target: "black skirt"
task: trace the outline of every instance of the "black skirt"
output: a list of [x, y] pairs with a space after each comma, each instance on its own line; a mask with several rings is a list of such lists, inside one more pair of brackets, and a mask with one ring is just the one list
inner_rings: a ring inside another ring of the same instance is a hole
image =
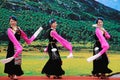
[[[58, 49], [55, 43], [51, 43], [48, 45], [48, 49], [49, 59], [43, 68], [41, 73], [43, 74], [52, 75], [60, 76], [64, 74], [65, 74], [65, 73], [61, 66], [62, 66], [62, 61], [59, 54]], [[54, 52], [53, 53], [51, 49], [52, 49], [55, 48], [58, 50]]]
[[[108, 64], [109, 64], [108, 58], [106, 53], [105, 53], [100, 56], [100, 57], [93, 61], [93, 69], [92, 74], [96, 74], [103, 73], [103, 74], [107, 73], [111, 73], [112, 71], [112, 70], [108, 68]], [[98, 52], [102, 50], [100, 43], [96, 43], [93, 49], [93, 55], [97, 54]], [[96, 53], [95, 49], [97, 46], [99, 49]]]
[[[23, 73], [22, 69], [20, 64], [18, 65], [15, 64], [15, 59], [10, 62], [6, 64], [5, 65], [4, 73], [6, 73], [11, 75], [15, 74], [13, 75], [21, 76]], [[7, 54], [6, 58], [12, 57], [14, 54], [14, 47], [12, 42], [10, 42], [8, 46]]]

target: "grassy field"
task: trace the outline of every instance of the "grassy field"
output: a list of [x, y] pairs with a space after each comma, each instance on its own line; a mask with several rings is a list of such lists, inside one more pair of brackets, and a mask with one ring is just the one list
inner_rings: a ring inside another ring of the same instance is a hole
[[[86, 59], [91, 56], [92, 56], [92, 52], [89, 50], [82, 50], [75, 52], [75, 51], [73, 52], [74, 56], [74, 58], [68, 59], [66, 58], [69, 53], [68, 51], [60, 51], [60, 54], [63, 61], [63, 63], [62, 67], [65, 71], [65, 75], [77, 75], [75, 76], [82, 75], [90, 75], [92, 70], [92, 62], [90, 63], [87, 62]], [[48, 59], [48, 55], [45, 53], [37, 51], [33, 51], [25, 52], [24, 50], [23, 55], [22, 64], [22, 68], [24, 72], [24, 75], [28, 76], [35, 75], [40, 75], [40, 76], [44, 74], [41, 74], [41, 71], [43, 67], [47, 61]], [[108, 55], [110, 61], [109, 68], [113, 70], [113, 73], [118, 72], [120, 72], [120, 56], [119, 52], [115, 51], [110, 51], [109, 50]], [[4, 72], [4, 66], [1, 62], [0, 65], [0, 76], [5, 76], [6, 74]], [[0, 59], [5, 58], [6, 54], [6, 52], [2, 51], [4, 52], [0, 52]]]

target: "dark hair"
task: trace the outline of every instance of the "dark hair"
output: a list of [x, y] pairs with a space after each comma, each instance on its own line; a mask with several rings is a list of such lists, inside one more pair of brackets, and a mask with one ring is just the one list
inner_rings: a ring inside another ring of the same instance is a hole
[[54, 19], [50, 19], [48, 24], [49, 24], [50, 27], [51, 25], [52, 24], [57, 21]]
[[16, 21], [17, 21], [17, 18], [14, 16], [10, 16], [9, 18], [9, 22], [11, 18], [13, 20]]
[[101, 21], [105, 20], [101, 17], [98, 17], [95, 21], [96, 25], [98, 22], [98, 20], [103, 20]]

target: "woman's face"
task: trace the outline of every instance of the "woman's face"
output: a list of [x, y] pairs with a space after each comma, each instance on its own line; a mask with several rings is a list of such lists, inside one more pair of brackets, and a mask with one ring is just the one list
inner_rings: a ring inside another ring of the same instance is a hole
[[103, 25], [103, 21], [102, 20], [98, 20], [97, 26], [100, 27], [104, 26]]
[[10, 19], [10, 22], [9, 22], [11, 26], [16, 26], [17, 25], [17, 21], [16, 21], [12, 19]]
[[55, 22], [51, 24], [51, 27], [55, 29], [57, 26], [57, 22]]

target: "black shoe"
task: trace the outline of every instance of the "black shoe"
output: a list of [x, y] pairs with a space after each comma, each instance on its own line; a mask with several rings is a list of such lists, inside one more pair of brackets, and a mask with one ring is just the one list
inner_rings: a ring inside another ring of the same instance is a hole
[[8, 77], [11, 79], [13, 79], [13, 75], [8, 74]]
[[13, 75], [13, 80], [18, 80], [18, 79], [16, 75]]
[[103, 79], [107, 79], [107, 76], [105, 74], [101, 74], [100, 78]]
[[46, 74], [47, 77], [50, 78], [50, 75]]
[[62, 79], [62, 77], [60, 76], [55, 76], [52, 78], [57, 79]]
[[99, 77], [102, 76], [98, 73], [92, 75], [95, 77]]

